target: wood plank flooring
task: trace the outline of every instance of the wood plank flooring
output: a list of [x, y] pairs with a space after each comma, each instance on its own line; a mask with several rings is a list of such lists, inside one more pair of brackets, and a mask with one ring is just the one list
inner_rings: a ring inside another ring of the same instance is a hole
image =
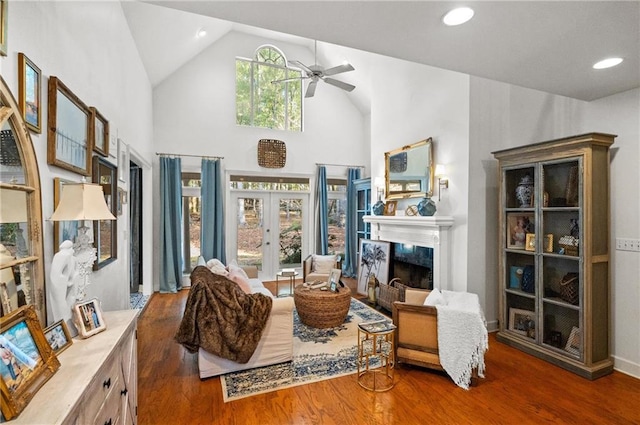
[[[138, 323], [138, 421], [139, 425], [202, 424], [404, 424], [538, 424], [543, 423], [564, 424], [640, 424], [640, 380], [618, 372], [594, 381], [585, 379], [496, 341], [494, 336], [490, 335], [490, 348], [486, 356], [486, 379], [481, 379], [479, 385], [468, 391], [459, 388], [444, 374], [415, 367], [401, 366], [396, 369], [396, 386], [386, 393], [369, 392], [360, 387], [353, 375], [255, 396], [227, 403], [223, 402], [219, 377], [199, 380], [195, 354], [189, 353], [172, 339], [182, 317], [188, 290], [184, 290], [177, 294], [153, 294]], [[275, 284], [269, 284], [268, 288], [275, 292]]]

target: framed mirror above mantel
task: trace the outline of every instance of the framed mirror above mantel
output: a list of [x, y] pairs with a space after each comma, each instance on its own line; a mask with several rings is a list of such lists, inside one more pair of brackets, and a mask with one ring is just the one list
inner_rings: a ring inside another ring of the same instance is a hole
[[39, 172], [35, 153], [31, 139], [16, 101], [5, 81], [0, 76], [0, 309], [0, 315], [5, 315], [25, 305], [33, 304], [41, 324], [46, 327], [45, 279], [44, 275], [41, 196]]
[[402, 199], [420, 197], [431, 197], [433, 193], [434, 175], [434, 166], [432, 139], [429, 138], [385, 153], [385, 187], [386, 199]]

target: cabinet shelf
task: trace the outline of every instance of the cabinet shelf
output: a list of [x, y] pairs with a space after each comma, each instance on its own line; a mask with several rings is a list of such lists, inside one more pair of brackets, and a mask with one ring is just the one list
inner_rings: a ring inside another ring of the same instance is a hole
[[500, 213], [499, 284], [499, 330], [496, 339], [592, 380], [612, 372], [613, 366], [609, 351], [609, 203], [609, 149], [616, 136], [599, 133], [591, 133], [494, 152], [500, 174], [499, 209]]

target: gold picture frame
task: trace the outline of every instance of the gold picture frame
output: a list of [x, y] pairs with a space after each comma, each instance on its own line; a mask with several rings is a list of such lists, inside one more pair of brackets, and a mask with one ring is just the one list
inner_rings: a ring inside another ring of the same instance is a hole
[[546, 234], [545, 236], [544, 234], [543, 248], [544, 252], [548, 253], [552, 253], [553, 251], [553, 234]]
[[3, 365], [0, 382], [1, 404], [2, 414], [5, 420], [10, 420], [20, 414], [31, 400], [38, 390], [49, 380], [58, 369], [60, 365], [55, 353], [47, 341], [42, 329], [33, 304], [22, 307], [7, 315], [0, 318], [0, 354], [3, 360]]
[[533, 233], [528, 233], [527, 235], [526, 233], [525, 250], [528, 251], [535, 251], [535, 234]]
[[106, 158], [109, 154], [109, 123], [105, 117], [94, 107], [90, 107], [91, 114], [90, 125], [90, 134], [93, 139], [93, 151]]
[[8, 22], [8, 0], [0, 0], [0, 56], [7, 56], [7, 51], [8, 45], [7, 40], [8, 28], [7, 30]]
[[18, 72], [19, 104], [26, 126], [35, 133], [41, 134], [41, 118], [42, 114], [41, 101], [41, 70], [23, 53], [18, 53]]
[[64, 320], [59, 320], [59, 321], [48, 327], [44, 330], [45, 337], [47, 341], [53, 350], [56, 354], [56, 355], [63, 351], [67, 348], [72, 345], [73, 341], [67, 326]]
[[388, 200], [385, 205], [384, 211], [384, 215], [387, 216], [394, 216], [396, 215], [397, 205], [397, 201], [395, 200]]

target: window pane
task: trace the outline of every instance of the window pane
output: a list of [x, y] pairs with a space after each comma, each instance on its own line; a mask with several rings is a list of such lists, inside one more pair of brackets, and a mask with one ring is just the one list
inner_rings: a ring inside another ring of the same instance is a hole
[[238, 203], [237, 253], [236, 257], [239, 265], [256, 265], [260, 271], [262, 269], [263, 217], [263, 200], [256, 198], [239, 198]]
[[252, 113], [251, 110], [251, 62], [237, 59], [236, 62], [236, 123], [239, 125], [252, 125], [251, 118]]
[[273, 81], [284, 79], [286, 75], [285, 69], [264, 65], [260, 66], [256, 64], [254, 68], [255, 85], [254, 90], [254, 98], [255, 110], [254, 125], [257, 126], [275, 129], [285, 129], [285, 85], [280, 83], [272, 84]]
[[183, 235], [184, 247], [183, 252], [185, 260], [185, 272], [189, 272], [195, 268], [200, 254], [200, 235], [201, 213], [201, 201], [200, 197], [190, 196], [183, 196], [183, 210], [184, 230]]
[[346, 198], [336, 199], [330, 199], [328, 201], [328, 216], [329, 238], [329, 253], [341, 255], [344, 259], [345, 247], [345, 235], [346, 213]]

